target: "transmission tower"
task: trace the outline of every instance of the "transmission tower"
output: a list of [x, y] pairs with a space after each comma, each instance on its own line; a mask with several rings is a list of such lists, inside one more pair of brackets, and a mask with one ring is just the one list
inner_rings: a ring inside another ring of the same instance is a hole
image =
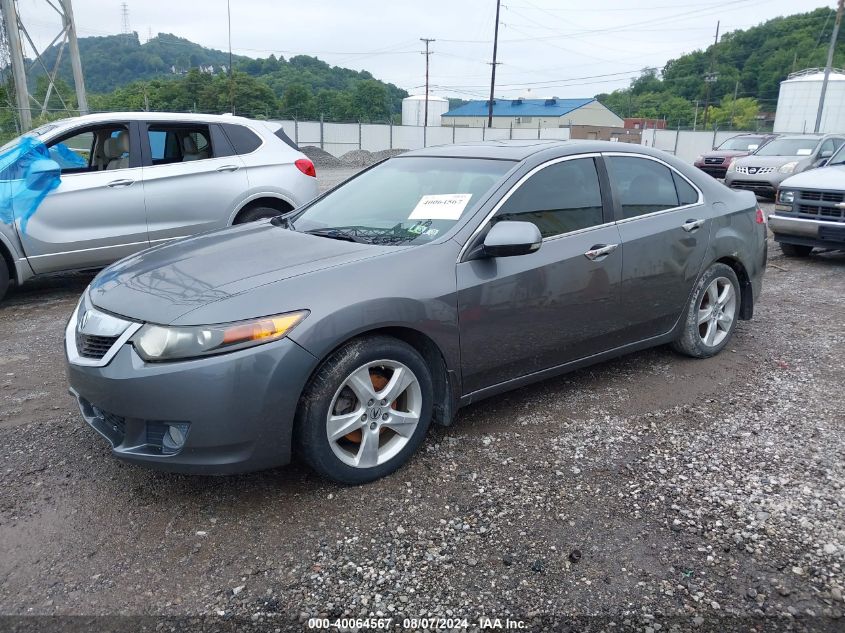
[[128, 41], [131, 35], [130, 23], [129, 18], [129, 8], [127, 2], [123, 2], [121, 5], [122, 31], [123, 38]]
[[[7, 43], [19, 121], [21, 131], [26, 131], [32, 128], [32, 110], [37, 109], [42, 115], [46, 113], [51, 96], [55, 92], [65, 110], [73, 112], [56, 87], [55, 83], [62, 58], [66, 48], [70, 58], [79, 114], [88, 114], [88, 107], [71, 0], [42, 0], [59, 14], [61, 21], [61, 28], [49, 45], [42, 52], [38, 49], [28, 31], [15, 0], [0, 0], [0, 13], [3, 17], [4, 38]], [[37, 66], [48, 78], [48, 86], [43, 103], [39, 102], [28, 90], [27, 77]], [[47, 67], [43, 54], [52, 47], [57, 47], [56, 60], [51, 69]], [[29, 50], [25, 50], [24, 41], [32, 51], [32, 56], [28, 58]]]

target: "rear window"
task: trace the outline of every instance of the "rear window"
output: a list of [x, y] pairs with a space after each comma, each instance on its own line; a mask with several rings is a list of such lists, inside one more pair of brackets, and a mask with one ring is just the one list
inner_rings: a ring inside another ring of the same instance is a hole
[[284, 142], [289, 146], [295, 150], [300, 151], [300, 150], [296, 143], [287, 135], [282, 127], [281, 127], [273, 134], [277, 137]]
[[240, 155], [250, 153], [256, 150], [261, 144], [261, 140], [259, 136], [249, 129], [241, 125], [227, 123], [223, 125], [226, 134], [236, 153]]

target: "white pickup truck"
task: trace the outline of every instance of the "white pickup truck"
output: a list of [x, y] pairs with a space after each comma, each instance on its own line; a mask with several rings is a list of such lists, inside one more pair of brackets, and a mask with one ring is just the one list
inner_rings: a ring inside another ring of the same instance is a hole
[[815, 247], [845, 251], [845, 144], [820, 168], [810, 170], [785, 179], [778, 188], [774, 213], [769, 217], [769, 225], [784, 255], [791, 257], [807, 257]]

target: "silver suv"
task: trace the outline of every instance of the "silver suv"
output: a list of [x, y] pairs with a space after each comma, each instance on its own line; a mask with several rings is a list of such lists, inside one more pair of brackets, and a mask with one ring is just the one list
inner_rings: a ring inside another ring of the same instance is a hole
[[[6, 197], [0, 215], [0, 299], [13, 279], [20, 284], [36, 276], [59, 271], [99, 268], [151, 246], [196, 233], [284, 213], [314, 198], [318, 194], [314, 165], [281, 130], [280, 125], [231, 116], [139, 112], [96, 114], [49, 123], [3, 146], [0, 155], [8, 155], [16, 145], [36, 145], [38, 161], [27, 157], [0, 170], [0, 187]], [[21, 191], [41, 177], [54, 179], [37, 205], [27, 209], [11, 201], [8, 192]]]
[[784, 254], [790, 257], [807, 257], [815, 247], [845, 250], [845, 145], [836, 153], [821, 169], [815, 169], [787, 178], [780, 184], [774, 213], [769, 217], [769, 225]]

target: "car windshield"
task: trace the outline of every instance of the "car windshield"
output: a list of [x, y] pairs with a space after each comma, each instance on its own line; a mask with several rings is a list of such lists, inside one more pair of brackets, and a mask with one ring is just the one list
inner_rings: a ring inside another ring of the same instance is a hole
[[290, 218], [295, 230], [334, 238], [376, 244], [398, 245], [427, 243], [449, 230], [462, 216], [488, 193], [514, 165], [513, 161], [435, 157], [398, 157], [384, 162], [346, 183]]
[[758, 148], [763, 142], [763, 137], [735, 137], [726, 140], [716, 149], [721, 150], [752, 151]]
[[32, 137], [39, 138], [59, 126], [55, 124], [46, 124], [29, 131], [22, 135], [16, 137], [0, 147], [0, 152], [4, 151], [16, 145], [25, 137]]
[[819, 138], [804, 138], [802, 139], [776, 139], [760, 148], [755, 154], [759, 156], [808, 156], [812, 154], [819, 142]]

